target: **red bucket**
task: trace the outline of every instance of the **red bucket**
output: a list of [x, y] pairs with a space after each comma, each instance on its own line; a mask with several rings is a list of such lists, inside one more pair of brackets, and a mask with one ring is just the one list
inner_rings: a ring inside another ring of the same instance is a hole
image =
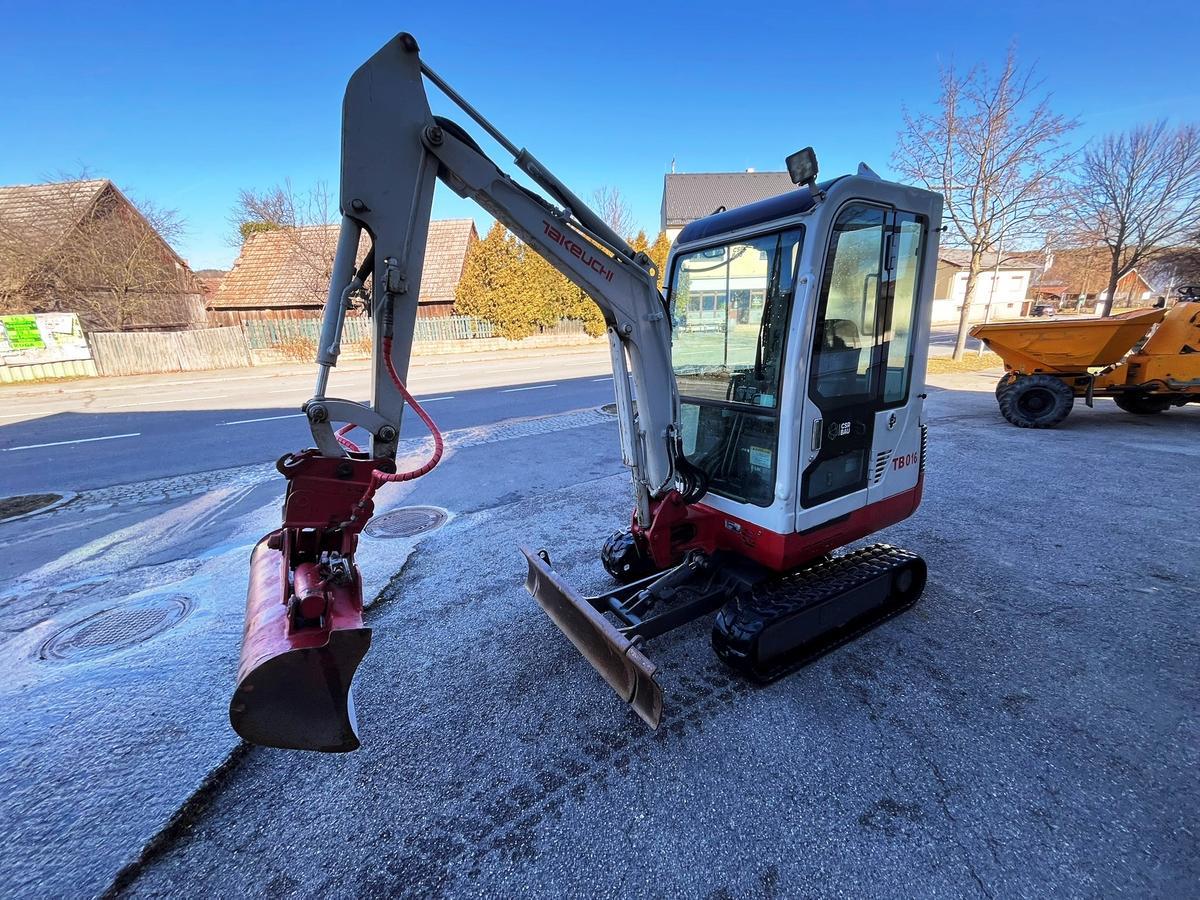
[[282, 549], [283, 532], [278, 530], [257, 543], [251, 561], [246, 617], [236, 688], [230, 706], [230, 722], [237, 733], [251, 743], [283, 749], [347, 752], [359, 748], [351, 689], [353, 675], [370, 646], [371, 630], [363, 625], [361, 577], [356, 566], [351, 565], [352, 578], [339, 584], [329, 580], [323, 585], [323, 611], [310, 620], [296, 615], [300, 608], [310, 615], [316, 606], [306, 572], [290, 572]]

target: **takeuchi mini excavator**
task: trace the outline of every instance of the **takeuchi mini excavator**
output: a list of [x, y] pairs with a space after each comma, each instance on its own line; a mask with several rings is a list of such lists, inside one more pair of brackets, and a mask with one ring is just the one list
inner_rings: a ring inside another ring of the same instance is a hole
[[[422, 61], [414, 38], [400, 33], [353, 74], [344, 97], [340, 195], [341, 227], [318, 352], [316, 393], [304, 406], [316, 447], [282, 457], [277, 466], [287, 480], [282, 527], [259, 542], [252, 556], [244, 642], [230, 716], [235, 731], [252, 743], [283, 748], [346, 752], [359, 746], [350, 691], [352, 676], [370, 644], [354, 551], [380, 486], [421, 476], [437, 465], [443, 446], [435, 425], [405, 387], [435, 180], [475, 201], [592, 297], [604, 314], [611, 351], [621, 458], [633, 474], [631, 521], [605, 541], [600, 556], [618, 585], [600, 596], [582, 597], [557, 575], [546, 552], [528, 552], [528, 591], [606, 681], [652, 727], [659, 723], [664, 701], [644, 644], [681, 625], [715, 612], [711, 642], [720, 659], [753, 680], [775, 679], [912, 605], [924, 589], [927, 568], [918, 555], [883, 544], [833, 552], [911, 515], [920, 503], [925, 467], [924, 378], [942, 202], [938, 194], [881, 180], [869, 170], [819, 183], [811, 147], [787, 157], [795, 191], [695, 221], [680, 232], [670, 255], [664, 298], [652, 260], [633, 249], [527, 151], [514, 145]], [[345, 314], [361, 303], [373, 320], [372, 403], [362, 404], [328, 395]], [[526, 188], [498, 169], [462, 127], [430, 113], [425, 82], [434, 84], [503, 148], [544, 195]], [[396, 470], [398, 428], [406, 404], [423, 420], [434, 438], [431, 458], [405, 472]], [[360, 450], [352, 429], [368, 434]]]

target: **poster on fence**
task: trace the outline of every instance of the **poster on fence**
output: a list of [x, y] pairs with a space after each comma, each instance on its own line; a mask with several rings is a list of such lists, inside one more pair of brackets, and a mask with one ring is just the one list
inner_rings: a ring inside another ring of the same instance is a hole
[[25, 315], [0, 316], [0, 359], [5, 365], [18, 366], [91, 359], [91, 354], [76, 313], [41, 313]]

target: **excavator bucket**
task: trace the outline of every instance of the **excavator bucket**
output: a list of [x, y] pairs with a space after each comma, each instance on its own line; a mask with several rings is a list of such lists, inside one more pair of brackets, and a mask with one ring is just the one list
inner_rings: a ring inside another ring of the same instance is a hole
[[534, 553], [522, 546], [528, 565], [526, 588], [559, 628], [624, 701], [630, 704], [640, 717], [652, 727], [657, 728], [661, 718], [663, 703], [662, 689], [654, 678], [656, 667], [601, 613], [601, 598], [584, 598], [563, 582], [553, 570], [545, 551]]
[[324, 585], [323, 610], [302, 627], [295, 627], [295, 606], [298, 601], [300, 570], [291, 577], [281, 548], [282, 533], [277, 531], [260, 541], [252, 555], [245, 627], [236, 687], [230, 706], [230, 722], [238, 734], [251, 743], [278, 748], [341, 752], [359, 748], [351, 689], [353, 675], [370, 646], [371, 629], [363, 626], [361, 580], [355, 566], [347, 583]]

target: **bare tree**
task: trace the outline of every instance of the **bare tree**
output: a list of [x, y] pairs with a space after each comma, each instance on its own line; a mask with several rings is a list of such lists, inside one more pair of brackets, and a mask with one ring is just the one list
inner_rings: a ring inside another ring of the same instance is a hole
[[618, 187], [602, 186], [593, 192], [593, 204], [598, 215], [619, 235], [623, 237], [632, 237], [634, 228], [634, 220], [632, 209]]
[[1200, 285], [1200, 234], [1196, 234], [1187, 243], [1153, 254], [1146, 266], [1148, 273], [1148, 281], [1153, 284], [1160, 295], [1169, 297], [1176, 293], [1179, 288], [1185, 285]]
[[331, 224], [334, 220], [333, 203], [327, 183], [319, 181], [307, 190], [297, 191], [289, 179], [264, 191], [242, 189], [229, 220], [235, 231], [230, 237], [231, 246], [240, 246], [248, 235], [257, 231]]
[[1169, 251], [1174, 244], [1194, 236], [1200, 229], [1200, 128], [1193, 124], [1171, 128], [1163, 121], [1107, 136], [1084, 151], [1067, 209], [1082, 237], [1107, 249], [1109, 273], [1102, 314], [1110, 314], [1120, 280], [1140, 264], [1147, 264]]
[[262, 192], [246, 189], [241, 190], [229, 220], [234, 229], [229, 242], [239, 247], [254, 234], [267, 231], [278, 232], [276, 239], [282, 241], [289, 250], [288, 263], [301, 273], [305, 293], [319, 300], [324, 300], [328, 287], [338, 236], [332, 201], [327, 183], [318, 182], [307, 190], [297, 191], [288, 179], [281, 184]]
[[199, 284], [169, 246], [183, 234], [183, 223], [176, 211], [145, 202], [134, 203], [112, 186], [75, 178], [38, 186], [40, 214], [30, 221], [0, 222], [0, 269], [20, 275], [9, 284], [0, 303], [8, 312], [75, 311], [88, 330], [117, 330], [148, 325], [189, 325], [204, 318]]
[[1011, 248], [1034, 240], [1062, 192], [1062, 177], [1071, 158], [1064, 141], [1078, 123], [1053, 112], [1032, 68], [1019, 68], [1014, 50], [1010, 49], [1001, 72], [994, 78], [983, 65], [960, 75], [951, 66], [940, 71], [941, 92], [934, 111], [913, 114], [904, 109], [905, 130], [899, 134], [893, 164], [904, 176], [944, 195], [944, 214], [950, 226], [949, 241], [969, 250], [966, 288], [953, 358], [962, 359], [978, 275], [984, 267], [985, 255], [1001, 243]]

